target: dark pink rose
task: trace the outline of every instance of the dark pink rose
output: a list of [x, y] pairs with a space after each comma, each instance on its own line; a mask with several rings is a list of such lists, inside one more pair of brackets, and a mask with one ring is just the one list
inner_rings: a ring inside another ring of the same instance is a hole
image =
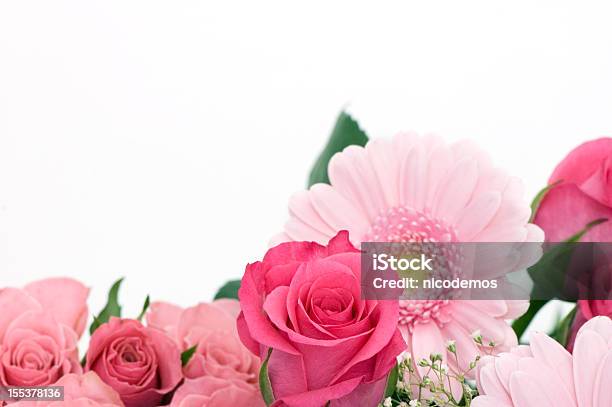
[[607, 316], [612, 318], [612, 301], [608, 300], [578, 300], [578, 306], [581, 313], [587, 320], [592, 318], [596, 316]]
[[11, 404], [11, 407], [122, 407], [124, 406], [118, 394], [109, 386], [102, 381], [95, 372], [89, 372], [82, 375], [70, 374], [64, 376], [52, 385], [63, 387], [64, 391], [64, 400], [60, 401], [23, 401]]
[[[610, 219], [592, 228], [581, 240], [593, 242], [612, 242], [612, 138], [599, 138], [585, 143], [572, 150], [556, 168], [549, 180], [549, 184], [557, 184], [546, 194], [537, 211], [534, 222], [542, 228], [548, 241], [556, 242], [565, 240], [584, 228], [590, 222], [600, 219]], [[593, 316], [602, 315], [612, 316], [612, 301], [607, 300], [610, 287], [612, 272], [609, 254], [602, 259], [596, 259], [590, 270], [584, 270], [577, 276], [583, 280], [580, 298], [596, 298], [597, 300], [578, 300], [579, 307], [573, 323], [567, 347], [572, 349], [575, 336], [580, 327]], [[606, 252], [608, 247], [601, 247]]]
[[242, 311], [238, 319], [238, 330], [244, 344], [263, 359], [272, 350], [269, 362], [269, 376], [275, 399], [274, 406], [317, 407], [324, 406], [329, 401], [331, 406], [376, 406], [382, 397], [387, 375], [406, 346], [397, 328], [398, 312], [398, 301], [361, 300], [360, 287], [360, 253], [350, 244], [347, 232], [340, 232], [326, 247], [315, 243], [297, 242], [283, 243], [269, 250], [262, 261], [247, 265], [239, 293], [240, 303]]
[[[209, 303], [202, 303], [190, 308], [184, 309], [172, 304], [161, 302], [153, 303], [147, 316], [147, 325], [164, 330], [175, 340], [181, 352], [196, 346], [196, 351], [183, 370], [186, 380], [173, 398], [173, 405], [187, 405], [188, 400], [199, 400], [188, 405], [209, 406], [220, 405], [218, 401], [227, 398], [230, 393], [241, 402], [235, 405], [265, 406], [258, 388], [258, 375], [261, 364], [259, 358], [251, 353], [240, 341], [236, 327], [236, 319], [240, 311], [240, 306], [237, 300], [222, 299]], [[198, 380], [204, 377], [215, 379], [213, 380]], [[185, 396], [176, 402], [177, 395]], [[198, 383], [191, 383], [194, 379]], [[196, 393], [200, 390], [204, 393]]]
[[599, 241], [606, 242], [612, 240], [612, 138], [601, 138], [583, 144], [574, 149], [555, 169], [549, 180], [549, 184], [559, 183], [546, 194], [539, 207], [535, 217], [534, 222], [544, 230], [547, 240], [552, 242], [563, 241], [582, 229], [589, 223], [595, 220], [603, 218], [611, 220], [594, 227], [584, 236], [583, 241]]
[[87, 354], [85, 370], [96, 372], [102, 380], [118, 392], [127, 407], [155, 406], [159, 404], [164, 396], [173, 391], [182, 379], [180, 353], [178, 348], [174, 341], [163, 332], [155, 328], [143, 326], [139, 321], [112, 317], [109, 322], [102, 325], [96, 330], [92, 336]]
[[63, 375], [73, 372], [80, 372], [81, 368], [78, 362], [77, 340], [87, 317], [87, 308], [86, 301], [89, 290], [77, 281], [70, 279], [59, 278], [36, 281], [23, 289], [13, 288], [0, 288], [0, 385], [11, 386], [44, 386], [55, 382]]

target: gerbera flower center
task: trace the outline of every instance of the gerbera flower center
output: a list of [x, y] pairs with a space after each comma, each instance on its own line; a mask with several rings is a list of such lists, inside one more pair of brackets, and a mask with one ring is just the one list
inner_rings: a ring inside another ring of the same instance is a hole
[[[412, 208], [400, 206], [385, 210], [373, 221], [369, 231], [364, 237], [362, 241], [373, 242], [414, 243], [457, 242], [457, 234], [454, 228], [442, 221], [431, 216], [428, 211], [418, 211]], [[448, 305], [448, 299], [414, 300], [403, 299], [399, 301], [400, 307], [399, 325], [405, 325], [411, 333], [416, 324], [434, 322], [440, 327], [450, 320]], [[455, 259], [457, 254], [449, 252], [454, 248], [448, 247], [443, 256], [447, 260]], [[436, 267], [443, 270], [447, 277], [452, 271], [447, 267]], [[430, 246], [420, 246], [420, 250], [429, 251], [436, 248]]]
[[420, 243], [447, 242], [456, 241], [456, 233], [454, 229], [441, 220], [435, 219], [426, 211], [420, 211], [407, 207], [394, 207], [382, 212], [372, 223], [371, 227], [362, 240], [368, 242], [409, 242]]
[[405, 325], [411, 334], [416, 324], [423, 324], [431, 322], [435, 323], [440, 327], [450, 321], [450, 311], [447, 306], [450, 300], [400, 300], [399, 321], [399, 325]]

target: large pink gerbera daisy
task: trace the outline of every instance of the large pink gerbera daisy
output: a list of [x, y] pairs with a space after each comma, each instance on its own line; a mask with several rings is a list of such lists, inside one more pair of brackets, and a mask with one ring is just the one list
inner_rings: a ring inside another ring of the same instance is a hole
[[471, 405], [475, 407], [608, 407], [612, 405], [612, 320], [607, 317], [595, 317], [583, 325], [577, 335], [573, 356], [558, 343], [544, 334], [539, 333], [532, 336], [530, 346], [520, 346], [507, 353], [503, 353], [497, 357], [486, 357], [480, 361], [477, 374], [477, 384], [481, 395], [474, 399]]
[[[355, 246], [366, 241], [391, 242], [510, 242], [543, 241], [543, 233], [537, 226], [529, 224], [530, 208], [524, 198], [521, 181], [493, 166], [487, 154], [468, 141], [448, 145], [436, 136], [421, 137], [411, 133], [398, 135], [392, 140], [371, 140], [365, 147], [351, 146], [331, 159], [328, 170], [331, 185], [318, 184], [293, 196], [289, 202], [290, 217], [282, 233], [273, 239], [273, 243], [284, 241], [314, 241], [324, 244], [341, 230], [348, 230]], [[517, 343], [516, 336], [505, 320], [520, 316], [528, 306], [528, 301], [401, 301], [400, 328], [415, 359], [428, 358], [431, 353], [445, 354], [446, 340], [455, 340], [462, 370], [481, 350], [470, 336], [479, 329], [485, 346], [494, 341], [497, 350], [504, 350]]]

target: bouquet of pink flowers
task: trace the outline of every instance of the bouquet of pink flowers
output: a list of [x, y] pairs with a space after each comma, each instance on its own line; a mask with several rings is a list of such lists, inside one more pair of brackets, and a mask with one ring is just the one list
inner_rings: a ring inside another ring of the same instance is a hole
[[[404, 133], [390, 140], [370, 140], [350, 116], [342, 112], [327, 145], [310, 173], [309, 187], [289, 199], [289, 219], [261, 259], [247, 265], [241, 280], [227, 282], [213, 301], [184, 308], [164, 302], [146, 300], [141, 314], [132, 319], [122, 315], [118, 294], [122, 279], [110, 289], [106, 306], [90, 318], [87, 303], [89, 289], [76, 280], [59, 278], [36, 281], [22, 288], [0, 288], [0, 406], [113, 406], [142, 407], [168, 405], [179, 407], [254, 406], [326, 407], [355, 406], [471, 406], [475, 407], [612, 406], [612, 302], [608, 299], [612, 288], [612, 260], [603, 249], [571, 280], [580, 290], [557, 284], [552, 292], [546, 290], [571, 261], [576, 242], [608, 242], [612, 234], [612, 162], [612, 139], [602, 138], [578, 146], [554, 169], [548, 186], [528, 205], [519, 180], [496, 167], [485, 152], [469, 142], [448, 144], [438, 137]], [[526, 297], [462, 298], [439, 296], [422, 299], [370, 297], [364, 294], [363, 245], [372, 242], [419, 245], [478, 244], [496, 242], [527, 244], [560, 243], [529, 264], [526, 271], [535, 284]], [[553, 297], [572, 301], [577, 304], [552, 332], [523, 335], [537, 312]], [[81, 355], [77, 345], [89, 322], [90, 339]]]

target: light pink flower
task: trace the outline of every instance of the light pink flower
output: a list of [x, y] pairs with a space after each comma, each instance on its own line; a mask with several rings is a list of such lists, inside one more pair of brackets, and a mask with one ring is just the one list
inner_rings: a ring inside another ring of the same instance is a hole
[[122, 407], [124, 406], [118, 394], [110, 387], [101, 380], [95, 372], [89, 372], [82, 375], [72, 374], [65, 375], [52, 386], [59, 386], [64, 388], [64, 401], [40, 401], [36, 402], [28, 401], [23, 401], [12, 404], [11, 407]]
[[89, 290], [81, 284], [71, 279], [48, 279], [29, 284], [25, 289], [5, 288], [0, 290], [0, 385], [11, 386], [43, 386], [52, 384], [65, 374], [81, 371], [78, 356], [77, 344], [78, 336], [75, 330], [82, 331], [82, 326], [87, 316], [87, 307], [85, 303]]
[[112, 317], [109, 322], [101, 325], [92, 336], [87, 354], [85, 370], [96, 372], [102, 380], [118, 392], [127, 407], [134, 407], [158, 405], [164, 396], [173, 391], [182, 379], [180, 353], [177, 346], [164, 332], [152, 327], [144, 327], [139, 321]]
[[57, 320], [73, 329], [80, 338], [83, 333], [88, 319], [88, 308], [86, 303], [90, 290], [78, 281], [66, 278], [52, 278], [33, 282], [24, 287], [24, 291], [34, 298], [45, 310], [53, 314]]
[[77, 341], [76, 334], [69, 328], [56, 322], [51, 314], [41, 311], [30, 311], [18, 316], [6, 329], [0, 345], [0, 384], [7, 386], [45, 386], [55, 382], [64, 374], [82, 371], [78, 360]]
[[252, 354], [240, 341], [236, 327], [236, 319], [241, 309], [237, 300], [223, 299], [208, 304], [202, 303], [193, 307], [183, 309], [175, 305], [162, 302], [153, 303], [147, 317], [147, 325], [164, 330], [174, 339], [182, 352], [196, 345], [196, 351], [183, 370], [186, 382], [177, 393], [180, 397], [178, 401], [176, 395], [173, 400], [173, 405], [186, 405], [187, 401], [195, 403], [189, 405], [210, 406], [219, 405], [217, 401], [230, 394], [243, 402], [237, 404], [253, 406], [263, 406], [263, 401], [258, 389], [259, 358]]
[[518, 347], [507, 353], [503, 353], [496, 357], [485, 357], [480, 361], [477, 374], [477, 382], [480, 395], [472, 401], [472, 407], [608, 407], [612, 405], [612, 330], [612, 319], [600, 316], [592, 319], [585, 323], [577, 334], [573, 356], [552, 338], [540, 333], [532, 336], [530, 345]]
[[56, 321], [71, 328], [80, 338], [84, 330], [88, 315], [87, 298], [89, 294], [89, 289], [79, 282], [68, 278], [51, 278], [32, 282], [22, 289], [12, 288], [0, 289], [0, 308], [2, 312], [0, 316], [0, 338], [6, 328], [16, 316], [28, 311], [37, 311], [44, 310], [52, 314]]
[[420, 241], [507, 242], [541, 241], [544, 235], [537, 226], [528, 223], [530, 208], [523, 195], [523, 187], [519, 179], [511, 177], [492, 165], [487, 154], [468, 141], [447, 145], [439, 138], [432, 136], [421, 138], [412, 133], [398, 135], [392, 140], [378, 139], [370, 141], [365, 147], [350, 146], [330, 160], [328, 171], [331, 185], [317, 184], [308, 190], [295, 194], [289, 202], [290, 218], [283, 233], [275, 238], [273, 243], [284, 241], [315, 241], [324, 244], [340, 230], [347, 230], [355, 246], [364, 241]]
[[[528, 223], [531, 210], [523, 195], [523, 188], [519, 179], [511, 177], [492, 165], [487, 154], [467, 141], [448, 145], [433, 136], [422, 138], [414, 134], [401, 134], [390, 140], [372, 140], [364, 147], [350, 146], [332, 158], [328, 170], [331, 185], [317, 184], [293, 196], [289, 203], [290, 216], [283, 233], [273, 239], [273, 243], [292, 240], [324, 243], [340, 230], [348, 230], [353, 243], [357, 245], [365, 241], [393, 242], [508, 242], [543, 241], [543, 232], [536, 226]], [[431, 353], [445, 354], [445, 341], [456, 340], [463, 371], [480, 351], [469, 334], [480, 329], [485, 345], [494, 340], [497, 350], [503, 350], [517, 343], [516, 336], [504, 320], [518, 317], [528, 308], [528, 301], [400, 301], [400, 327], [408, 343], [408, 350], [416, 360], [429, 357]]]
[[212, 376], [204, 376], [197, 379], [188, 379], [176, 392], [170, 405], [172, 407], [213, 407], [242, 406], [249, 407], [264, 406], [263, 400], [254, 399], [253, 390], [253, 386], [239, 380], [228, 380], [216, 378]]

